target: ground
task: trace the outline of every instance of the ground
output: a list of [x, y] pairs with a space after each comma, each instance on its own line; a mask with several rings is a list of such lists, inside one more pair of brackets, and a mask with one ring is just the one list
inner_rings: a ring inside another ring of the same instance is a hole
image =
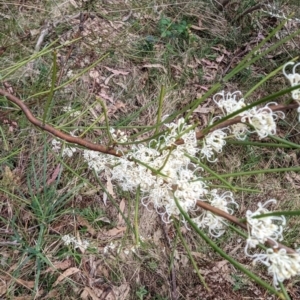
[[[81, 137], [90, 142], [108, 145], [111, 141], [107, 125], [122, 130], [134, 140], [146, 139], [154, 133], [159, 107], [162, 116], [169, 115], [175, 120], [190, 115], [189, 122], [199, 131], [208, 126], [212, 118], [220, 113], [211, 94], [203, 101], [198, 100], [219, 82], [216, 92], [241, 90], [245, 94], [256, 84], [261, 83], [247, 99], [249, 103], [289, 87], [281, 71], [262, 82], [271, 72], [299, 55], [299, 28], [298, 1], [244, 1], [240, 4], [234, 1], [120, 1], [71, 0], [67, 1], [20, 1], [0, 1], [0, 88], [21, 98], [35, 116], [63, 132]], [[165, 224], [155, 210], [141, 205], [138, 194], [121, 190], [108, 174], [95, 175], [82, 158], [83, 147], [79, 147], [72, 157], [62, 157], [52, 146], [53, 136], [31, 124], [20, 109], [4, 97], [0, 96], [0, 299], [207, 299], [277, 299], [215, 252], [192, 230], [181, 222]], [[239, 206], [236, 212], [237, 218], [243, 218], [247, 210], [255, 210], [257, 203], [274, 198], [278, 200], [275, 210], [297, 210], [300, 204], [299, 125], [295, 111], [285, 111], [286, 118], [278, 123], [277, 136], [283, 140], [249, 138], [246, 144], [228, 141], [216, 164], [207, 165], [219, 174], [232, 174], [227, 181], [238, 187], [235, 198]], [[262, 265], [253, 265], [244, 253], [245, 239], [229, 229], [222, 237], [214, 240], [218, 246], [244, 266], [268, 282], [272, 280]], [[292, 12], [297, 13], [261, 47], [249, 59], [274, 46], [274, 49], [227, 80], [223, 79]], [[295, 249], [299, 247], [300, 240], [298, 235], [299, 217], [288, 217], [285, 244]], [[291, 299], [300, 299], [299, 277], [284, 282]], [[234, 174], [237, 173], [273, 169], [284, 170], [270, 173]], [[210, 183], [222, 190], [222, 183], [213, 176]], [[277, 98], [278, 103], [287, 103], [290, 98], [288, 94]], [[74, 238], [68, 245], [62, 238], [67, 235]], [[207, 179], [212, 175], [206, 171], [203, 176]], [[205, 283], [198, 277], [197, 270], [203, 276]], [[84, 247], [84, 240], [89, 243], [88, 249]], [[266, 146], [261, 142], [274, 144]], [[287, 41], [278, 46], [286, 37]]]

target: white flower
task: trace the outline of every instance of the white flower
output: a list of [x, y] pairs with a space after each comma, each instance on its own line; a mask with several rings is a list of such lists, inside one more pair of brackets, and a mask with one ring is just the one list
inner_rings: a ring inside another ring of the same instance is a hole
[[248, 131], [249, 133], [248, 126], [246, 125], [241, 123], [237, 123], [230, 126], [231, 131], [235, 137], [236, 139], [241, 140], [245, 140], [247, 136]]
[[[220, 107], [224, 115], [228, 115], [246, 106], [244, 102], [244, 98], [240, 98], [239, 100], [236, 100], [237, 95], [241, 95], [240, 96], [243, 94], [239, 91], [236, 91], [232, 93], [227, 93], [225, 97], [225, 94], [223, 90], [222, 92], [215, 94], [213, 98], [214, 102]], [[220, 100], [215, 99], [218, 97], [219, 97], [220, 95], [222, 99]]]
[[[300, 66], [300, 63], [295, 64], [294, 62], [289, 62], [285, 64], [283, 68], [283, 73], [285, 77], [289, 80], [292, 87], [297, 86], [295, 85], [300, 85], [300, 74], [296, 73], [296, 68]], [[291, 92], [292, 94], [292, 98], [300, 103], [300, 89], [296, 89]], [[288, 65], [294, 65], [291, 74], [287, 74], [286, 70], [285, 70]]]
[[300, 254], [297, 252], [292, 254], [288, 254], [285, 249], [276, 249], [268, 248], [265, 254], [257, 254], [252, 257], [255, 257], [253, 263], [256, 263], [258, 261], [264, 264], [268, 267], [268, 273], [273, 276], [273, 283], [274, 287], [278, 288], [279, 282], [283, 282], [285, 279], [289, 279], [293, 276], [300, 274]]
[[66, 112], [70, 112], [70, 116], [72, 117], [76, 117], [80, 115], [81, 113], [80, 111], [76, 111], [73, 109], [72, 108], [69, 104], [68, 106], [66, 106], [62, 107], [62, 111]]
[[[245, 253], [249, 256], [252, 256], [248, 252], [248, 248], [252, 248], [256, 247], [260, 243], [265, 243], [268, 239], [272, 240], [276, 243], [277, 240], [281, 241], [283, 238], [282, 234], [283, 232], [283, 227], [286, 223], [285, 216], [273, 216], [258, 218], [253, 218], [256, 216], [269, 213], [269, 210], [264, 207], [271, 203], [276, 203], [276, 199], [270, 199], [263, 204], [258, 202], [258, 208], [254, 213], [249, 210], [246, 212], [246, 216], [249, 236], [247, 240], [247, 244], [245, 249]], [[278, 225], [274, 223], [274, 222], [280, 223]]]
[[76, 148], [72, 147], [68, 147], [64, 149], [63, 149], [62, 153], [62, 157], [69, 156], [67, 157], [71, 157], [73, 156], [73, 152], [74, 154], [77, 150]]
[[[224, 229], [227, 225], [225, 221], [222, 217], [215, 215], [209, 211], [204, 211], [201, 215], [193, 219], [193, 220], [199, 228], [208, 228], [210, 234], [214, 237], [220, 237], [225, 231]], [[217, 194], [217, 190], [212, 190], [209, 194], [211, 198], [209, 201], [210, 204], [215, 207], [229, 214], [233, 214], [233, 210], [228, 206], [231, 204], [238, 206], [238, 204], [234, 201], [233, 196], [231, 192], [226, 192], [221, 195]]]
[[74, 249], [78, 248], [86, 250], [88, 248], [89, 244], [89, 242], [85, 240], [81, 241], [82, 240], [77, 241], [74, 236], [70, 235], [64, 235], [62, 238], [63, 241], [65, 245], [68, 245], [73, 244]]
[[121, 143], [126, 143], [128, 141], [128, 137], [127, 137], [126, 133], [118, 129], [116, 132], [114, 128], [110, 128], [110, 132], [112, 137], [114, 140], [115, 141]]
[[268, 105], [273, 104], [277, 105], [277, 103], [273, 102], [267, 104], [263, 107], [258, 109], [255, 107], [251, 109], [246, 112], [245, 113], [241, 119], [242, 122], [246, 122], [246, 121], [253, 126], [260, 139], [267, 137], [269, 134], [274, 135], [276, 134], [276, 125], [275, 121], [279, 117], [283, 119], [285, 116], [283, 112], [273, 112]]
[[227, 135], [223, 130], [227, 129], [225, 128], [221, 129], [218, 129], [206, 135], [206, 136], [203, 141], [203, 145], [201, 151], [200, 149], [201, 157], [206, 157], [207, 161], [214, 162], [218, 159], [216, 157], [213, 161], [212, 157], [214, 157], [214, 154], [222, 152], [223, 147], [226, 143], [225, 139]]
[[[292, 87], [293, 87], [300, 84], [300, 74], [298, 73], [296, 73], [296, 68], [300, 66], [300, 63], [295, 64], [294, 62], [289, 62], [285, 64], [283, 68], [283, 73], [285, 77], [289, 80]], [[292, 93], [292, 98], [298, 102], [299, 106], [297, 109], [298, 115], [298, 120], [300, 123], [300, 87], [299, 89], [293, 90]], [[285, 70], [285, 68], [289, 65], [294, 65], [293, 69], [291, 74], [287, 74]]]
[[58, 152], [61, 148], [61, 142], [59, 140], [53, 139], [51, 143], [52, 143], [52, 150], [56, 152]]
[[96, 151], [90, 150], [84, 150], [83, 152], [83, 156], [85, 160], [88, 164], [89, 168], [96, 171], [98, 173], [104, 170], [108, 165], [116, 163], [117, 159], [117, 158], [110, 155], [107, 155]]

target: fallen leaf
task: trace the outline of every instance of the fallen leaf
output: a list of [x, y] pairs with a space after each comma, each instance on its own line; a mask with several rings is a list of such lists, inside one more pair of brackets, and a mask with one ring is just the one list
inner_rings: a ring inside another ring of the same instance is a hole
[[64, 270], [68, 268], [72, 265], [72, 261], [69, 259], [66, 260], [53, 263], [53, 267], [49, 267], [45, 272], [46, 273], [51, 271], [60, 270]]
[[129, 294], [130, 290], [130, 286], [126, 283], [122, 284], [122, 285], [118, 287], [114, 286], [112, 289], [116, 299], [120, 300], [124, 300], [127, 299], [127, 295]]
[[113, 186], [111, 181], [111, 177], [107, 174], [106, 175], [106, 180], [107, 178], [106, 186], [108, 193], [113, 197], [115, 197], [115, 192], [114, 194]]
[[102, 98], [111, 102], [112, 103], [114, 103], [114, 99], [106, 94], [102, 93], [99, 94], [100, 98]]
[[111, 68], [107, 67], [105, 67], [107, 70], [111, 72], [115, 75], [127, 75], [130, 73], [128, 72], [119, 70], [115, 70]]
[[198, 106], [193, 112], [201, 113], [203, 114], [207, 114], [215, 110], [214, 109], [213, 107], [209, 107], [205, 108], [205, 107]]
[[96, 70], [92, 70], [89, 72], [89, 76], [94, 79], [98, 79], [100, 76], [99, 72]]
[[126, 227], [117, 227], [115, 228], [114, 228], [106, 232], [105, 233], [104, 231], [105, 235], [111, 236], [115, 236], [122, 233], [126, 230]]
[[58, 164], [54, 171], [53, 172], [51, 177], [47, 182], [48, 187], [50, 185], [55, 181], [61, 170], [61, 164]]
[[160, 68], [165, 72], [163, 73], [167, 74], [167, 70], [166, 69], [163, 65], [159, 64], [146, 64], [141, 67], [143, 68]]
[[79, 272], [81, 271], [77, 268], [75, 267], [71, 267], [73, 268], [70, 268], [63, 272], [57, 279], [54, 283], [53, 286], [54, 288], [57, 285], [66, 278], [70, 276]]
[[104, 191], [103, 196], [103, 200], [105, 207], [107, 204], [107, 198], [108, 198], [106, 193]]
[[111, 75], [105, 79], [104, 84], [107, 85], [108, 85], [109, 82], [111, 78], [112, 78], [117, 75], [113, 74]]
[[[123, 198], [120, 203], [119, 207], [121, 212], [124, 213], [125, 207], [125, 202], [124, 198]], [[124, 220], [120, 212], [118, 215], [118, 223], [117, 225], [119, 226], [124, 224]]]
[[80, 226], [82, 226], [86, 227], [88, 232], [93, 236], [97, 235], [96, 234], [96, 230], [89, 224], [89, 222], [79, 215], [77, 215], [77, 222], [78, 222]]
[[111, 223], [110, 219], [104, 216], [102, 217], [97, 218], [93, 221], [95, 222], [99, 221], [110, 224]]
[[15, 281], [19, 284], [20, 284], [25, 287], [29, 289], [32, 289], [34, 286], [35, 282], [33, 281], [28, 281], [20, 279], [15, 279]]
[[6, 293], [7, 289], [7, 284], [5, 282], [1, 282], [0, 289], [0, 296], [4, 295]]
[[216, 58], [216, 62], [220, 63], [224, 58], [224, 54], [221, 55]]
[[86, 286], [80, 296], [82, 298], [80, 299], [87, 300], [89, 299], [89, 295], [92, 299], [93, 300], [100, 300], [99, 296], [98, 298], [97, 296], [91, 288], [87, 287]]

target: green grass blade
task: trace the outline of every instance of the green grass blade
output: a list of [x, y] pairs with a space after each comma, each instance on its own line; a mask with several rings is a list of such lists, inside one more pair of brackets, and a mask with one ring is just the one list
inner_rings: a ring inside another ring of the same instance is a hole
[[[297, 171], [295, 172], [300, 171], [300, 167], [291, 167], [287, 168], [283, 168], [267, 169], [263, 169], [251, 171], [239, 172], [234, 173], [224, 174], [219, 175], [219, 177], [224, 178], [234, 177], [245, 176], [261, 174], [273, 173], [282, 172]], [[208, 177], [202, 178], [206, 180], [211, 180], [216, 178], [212, 176]]]
[[57, 54], [55, 50], [53, 52], [53, 62], [52, 75], [50, 91], [44, 110], [43, 119], [42, 118], [43, 124], [44, 126], [48, 113], [51, 103], [53, 99], [55, 86], [56, 85], [57, 69]]

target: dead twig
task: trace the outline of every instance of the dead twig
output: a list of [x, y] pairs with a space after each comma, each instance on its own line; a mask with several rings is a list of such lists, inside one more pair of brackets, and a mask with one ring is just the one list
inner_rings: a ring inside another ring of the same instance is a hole
[[81, 138], [72, 136], [62, 132], [47, 124], [43, 124], [43, 122], [34, 117], [29, 109], [24, 102], [15, 96], [1, 89], [0, 90], [0, 94], [6, 97], [10, 101], [14, 103], [21, 108], [27, 118], [31, 123], [40, 128], [65, 141], [70, 143], [79, 145], [91, 150], [92, 150], [120, 157], [122, 155], [115, 150], [110, 148], [103, 145], [95, 144]]

